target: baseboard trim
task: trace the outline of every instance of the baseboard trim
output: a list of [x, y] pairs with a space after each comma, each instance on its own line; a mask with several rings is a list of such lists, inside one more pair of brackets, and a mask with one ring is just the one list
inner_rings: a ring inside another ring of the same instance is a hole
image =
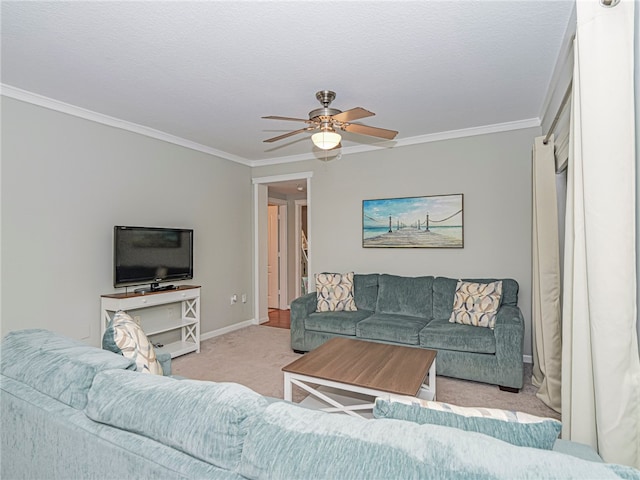
[[200, 335], [201, 341], [205, 340], [219, 336], [253, 325], [257, 324], [254, 319], [250, 319], [245, 321], [225, 327], [208, 332]]
[[523, 355], [523, 362], [526, 363], [531, 364], [533, 363], [531, 355]]

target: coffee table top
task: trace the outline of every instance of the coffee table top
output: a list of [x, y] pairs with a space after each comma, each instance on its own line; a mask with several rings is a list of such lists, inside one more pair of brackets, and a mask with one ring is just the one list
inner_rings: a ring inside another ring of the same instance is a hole
[[408, 347], [340, 337], [335, 337], [291, 363], [282, 368], [282, 371], [302, 375], [403, 395], [416, 396], [423, 384], [436, 355], [437, 351], [420, 348]]

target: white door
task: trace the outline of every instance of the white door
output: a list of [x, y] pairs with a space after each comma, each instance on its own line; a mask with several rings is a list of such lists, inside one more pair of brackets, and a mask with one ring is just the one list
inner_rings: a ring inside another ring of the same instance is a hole
[[268, 279], [268, 308], [279, 308], [279, 264], [278, 215], [278, 205], [268, 205], [268, 261], [267, 265]]

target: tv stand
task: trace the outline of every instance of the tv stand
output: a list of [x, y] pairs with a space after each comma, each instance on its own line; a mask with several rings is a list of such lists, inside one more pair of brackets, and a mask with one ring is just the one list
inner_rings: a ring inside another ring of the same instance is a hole
[[[143, 330], [153, 343], [152, 336], [169, 332], [179, 332], [181, 337], [178, 341], [167, 344], [157, 350], [168, 352], [174, 357], [188, 353], [200, 351], [200, 287], [187, 285], [173, 286], [160, 287], [160, 290], [128, 293], [108, 294], [101, 296], [101, 339], [107, 326], [117, 311], [122, 310], [127, 311], [141, 326]], [[152, 315], [145, 318], [143, 309], [167, 304], [167, 312], [171, 313], [165, 317], [161, 315]], [[171, 308], [169, 304], [177, 304], [177, 308]], [[163, 341], [162, 337], [157, 339]]]

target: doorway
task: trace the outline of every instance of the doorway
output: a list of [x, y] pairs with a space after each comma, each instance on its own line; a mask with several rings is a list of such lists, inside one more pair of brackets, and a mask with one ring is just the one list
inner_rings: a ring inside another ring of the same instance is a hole
[[295, 200], [295, 225], [294, 229], [296, 233], [295, 252], [295, 298], [303, 295], [309, 292], [308, 271], [309, 256], [308, 241], [307, 203], [306, 199]]
[[287, 309], [289, 301], [288, 288], [288, 248], [287, 233], [288, 218], [287, 214], [288, 208], [288, 201], [269, 197], [268, 202], [267, 243], [268, 247], [267, 262], [267, 287], [268, 309]]
[[280, 270], [278, 262], [280, 254], [279, 236], [278, 229], [278, 207], [275, 205], [268, 205], [268, 260], [267, 264], [268, 280], [268, 309], [280, 309], [280, 287], [279, 276]]
[[300, 294], [303, 274], [310, 270], [311, 260], [311, 231], [307, 222], [304, 242], [306, 257], [306, 267], [301, 270], [298, 256], [301, 248], [300, 201], [305, 204], [305, 213], [310, 210], [310, 180], [312, 172], [256, 178], [252, 179], [254, 190], [254, 322], [260, 324], [269, 321], [269, 309], [288, 310], [290, 302]]

